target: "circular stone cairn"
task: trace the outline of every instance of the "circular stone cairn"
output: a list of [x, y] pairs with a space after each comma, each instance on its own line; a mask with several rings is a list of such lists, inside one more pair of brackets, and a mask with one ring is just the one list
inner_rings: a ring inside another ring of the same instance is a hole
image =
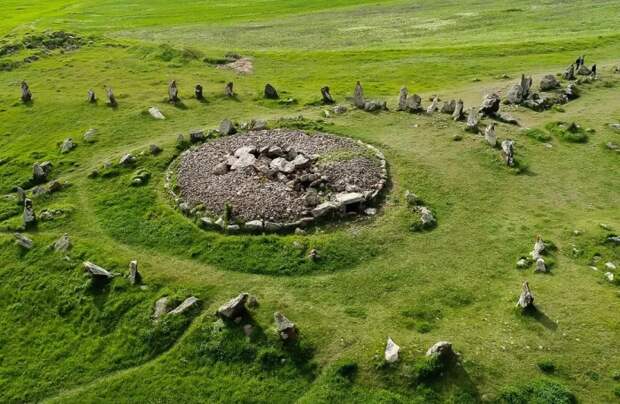
[[[322, 133], [308, 133], [300, 130], [286, 129], [275, 129], [242, 133], [210, 141], [181, 154], [177, 174], [178, 194], [174, 194], [181, 211], [199, 217], [203, 227], [231, 231], [262, 232], [277, 232], [291, 230], [309, 225], [316, 220], [363, 213], [367, 204], [377, 197], [387, 181], [386, 163], [382, 153], [372, 146], [348, 138]], [[231, 220], [227, 223], [223, 218], [227, 205], [231, 211]]]

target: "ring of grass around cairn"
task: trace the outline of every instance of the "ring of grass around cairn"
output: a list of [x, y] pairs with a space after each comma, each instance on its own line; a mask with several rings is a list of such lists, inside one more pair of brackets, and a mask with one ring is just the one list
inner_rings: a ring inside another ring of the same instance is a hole
[[176, 205], [183, 214], [197, 219], [203, 228], [231, 233], [259, 233], [288, 232], [315, 224], [361, 214], [374, 215], [377, 209], [371, 207], [387, 182], [387, 169], [384, 155], [374, 147], [348, 138], [329, 134], [291, 129], [271, 129], [245, 132], [208, 141], [183, 152], [168, 168], [166, 187], [173, 196]]

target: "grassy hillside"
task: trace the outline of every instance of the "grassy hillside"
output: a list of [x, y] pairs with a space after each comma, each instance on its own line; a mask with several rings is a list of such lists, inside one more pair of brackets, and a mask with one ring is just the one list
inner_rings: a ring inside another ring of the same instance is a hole
[[[620, 288], [604, 278], [606, 261], [620, 265], [619, 247], [604, 242], [608, 234], [620, 234], [620, 155], [604, 147], [607, 142], [620, 143], [620, 134], [608, 125], [620, 122], [620, 76], [612, 68], [620, 63], [619, 2], [551, 1], [247, 1], [3, 1], [0, 5], [0, 49], [14, 49], [0, 55], [0, 298], [0, 402], [495, 402], [615, 402], [620, 394]], [[176, 138], [195, 129], [213, 129], [226, 117], [238, 122], [260, 117], [277, 126], [280, 118], [301, 116], [302, 124], [376, 145], [388, 159], [391, 182], [378, 216], [320, 228], [306, 235], [228, 236], [204, 230], [175, 210], [164, 187], [166, 169], [178, 154]], [[599, 66], [600, 80], [581, 86], [581, 98], [546, 113], [502, 106], [534, 132], [499, 123], [498, 138], [514, 138], [521, 171], [508, 169], [481, 136], [469, 134], [444, 114], [415, 115], [394, 111], [400, 86], [428, 97], [462, 98], [470, 108], [491, 90], [504, 94], [522, 73], [534, 74], [536, 86], [543, 74], [562, 72], [580, 54]], [[13, 235], [23, 221], [13, 188], [20, 185], [32, 194], [32, 163], [52, 161], [52, 178], [69, 183], [59, 192], [33, 196], [34, 210], [62, 211], [26, 233], [36, 245], [28, 252], [15, 245]], [[246, 320], [256, 331], [247, 338], [239, 325], [218, 323], [213, 315], [219, 305], [244, 290], [258, 297], [260, 304]], [[138, 260], [145, 285], [134, 286], [121, 276], [104, 285], [91, 284], [81, 271], [85, 259], [122, 274], [133, 259]], [[531, 250], [537, 233], [555, 245], [550, 275], [516, 268], [517, 259]], [[439, 375], [428, 371], [423, 353], [438, 340], [450, 340], [462, 357], [457, 367]], [[404, 191], [412, 190], [434, 210], [439, 225], [431, 231], [413, 233]], [[201, 300], [197, 310], [156, 323], [150, 320], [155, 300], [167, 294], [176, 304], [192, 294]], [[392, 111], [372, 114], [352, 109], [347, 99], [360, 79], [367, 96], [386, 100]], [[273, 328], [273, 311], [282, 311], [300, 328], [300, 344], [290, 347], [279, 342]], [[66, 50], [33, 44], [32, 37], [61, 29], [79, 37], [79, 48]], [[252, 58], [253, 73], [241, 75], [213, 64], [231, 51]], [[529, 280], [540, 312], [525, 317], [514, 309], [523, 280]], [[586, 143], [569, 143], [551, 129], [557, 121], [577, 123], [588, 130]], [[337, 101], [351, 110], [324, 119], [318, 89], [328, 84]], [[389, 335], [403, 348], [398, 365], [383, 364], [383, 348]], [[296, 102], [288, 105], [262, 99], [262, 88], [267, 81]], [[166, 102], [166, 85], [174, 78], [179, 85], [182, 104], [173, 106]], [[56, 253], [48, 246], [66, 232], [75, 244], [68, 253]], [[147, 169], [152, 176], [144, 187], [129, 186], [136, 169]], [[34, 101], [26, 106], [19, 100], [21, 80], [30, 84]], [[127, 151], [138, 157], [135, 168], [124, 168], [116, 164]], [[119, 108], [106, 107], [104, 86], [113, 87]], [[168, 119], [156, 122], [145, 111], [156, 105]], [[71, 136], [78, 146], [62, 155], [58, 145]], [[222, 91], [226, 82], [234, 81], [237, 98], [225, 98]], [[206, 103], [191, 97], [196, 83], [203, 85]], [[98, 129], [94, 142], [86, 142], [82, 135], [90, 128]], [[85, 102], [89, 87], [97, 92], [98, 104]], [[312, 248], [321, 251], [319, 262], [305, 259]], [[147, 153], [152, 143], [164, 149], [157, 157]], [[88, 178], [95, 168], [104, 175]]]

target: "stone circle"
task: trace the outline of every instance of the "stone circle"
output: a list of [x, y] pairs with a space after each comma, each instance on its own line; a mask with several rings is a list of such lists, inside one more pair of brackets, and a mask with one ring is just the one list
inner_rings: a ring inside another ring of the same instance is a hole
[[352, 139], [329, 134], [291, 129], [275, 129], [245, 132], [216, 139], [195, 147], [181, 154], [178, 161], [172, 165], [169, 174], [175, 176], [177, 186], [172, 190], [177, 203], [185, 213], [197, 217], [204, 227], [223, 230], [254, 232], [280, 232], [306, 226], [318, 219], [337, 218], [343, 216], [362, 214], [383, 188], [387, 179], [386, 163], [383, 154], [374, 147]]

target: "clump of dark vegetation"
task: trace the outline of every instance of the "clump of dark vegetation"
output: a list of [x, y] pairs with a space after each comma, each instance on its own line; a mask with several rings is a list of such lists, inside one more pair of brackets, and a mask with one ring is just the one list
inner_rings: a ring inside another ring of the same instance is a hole
[[556, 369], [555, 365], [552, 361], [548, 360], [545, 360], [538, 362], [537, 365], [540, 370], [545, 373], [554, 373]]
[[33, 62], [56, 51], [64, 52], [78, 49], [87, 43], [86, 39], [74, 34], [61, 31], [56, 31], [52, 32], [48, 32], [25, 35], [22, 39], [16, 42], [10, 42], [0, 46], [0, 58], [12, 56], [17, 54], [23, 50], [30, 53], [21, 60], [8, 60], [0, 61], [0, 71], [10, 71], [19, 67], [25, 64]]
[[584, 143], [588, 141], [588, 136], [586, 131], [582, 127], [575, 123], [568, 123], [560, 121], [556, 122], [552, 122], [546, 125], [545, 124], [545, 129], [562, 140], [573, 143]]
[[426, 304], [419, 304], [418, 306], [401, 311], [401, 315], [407, 319], [409, 328], [413, 328], [420, 333], [425, 333], [429, 332], [433, 329], [436, 322], [442, 318], [442, 313], [440, 309]]
[[272, 127], [281, 128], [287, 128], [304, 130], [309, 131], [327, 131], [330, 124], [322, 120], [311, 120], [307, 119], [302, 116], [287, 118], [281, 118], [273, 123]]
[[500, 396], [498, 402], [506, 404], [572, 404], [577, 402], [576, 396], [564, 386], [558, 383], [544, 379], [537, 379], [525, 385], [510, 388], [504, 391]]
[[231, 52], [227, 52], [224, 57], [212, 57], [210, 56], [204, 57], [203, 62], [212, 66], [223, 65], [227, 64], [232, 63], [242, 58], [242, 56], [237, 53]]
[[522, 134], [527, 136], [535, 140], [542, 142], [546, 142], [550, 140], [551, 140], [551, 136], [543, 131], [539, 129], [535, 128], [529, 128], [527, 129], [523, 129], [521, 132]]

